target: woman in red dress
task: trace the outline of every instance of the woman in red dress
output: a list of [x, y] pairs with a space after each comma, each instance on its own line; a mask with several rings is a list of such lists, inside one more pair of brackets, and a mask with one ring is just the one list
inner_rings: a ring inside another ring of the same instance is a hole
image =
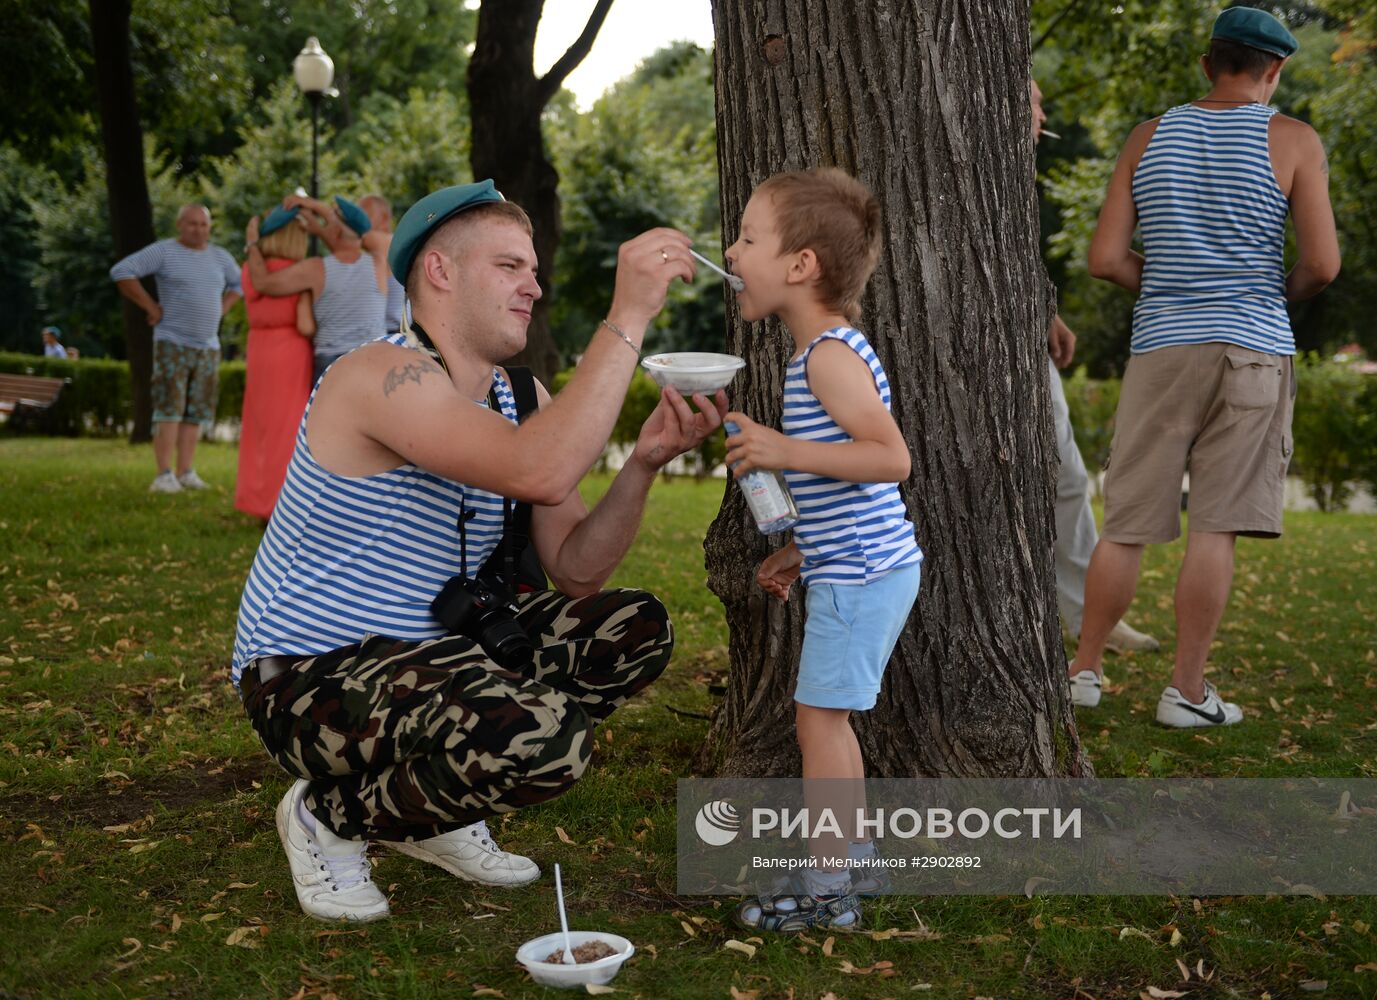
[[[278, 297], [262, 295], [253, 287], [246, 264], [242, 271], [243, 290], [249, 325], [246, 384], [244, 398], [234, 507], [266, 522], [272, 515], [294, 447], [299, 424], [311, 390], [315, 323], [310, 292]], [[274, 272], [304, 258], [308, 241], [304, 230], [296, 221], [297, 209], [274, 208], [258, 227], [256, 216], [247, 229], [250, 242], [256, 238], [269, 270]]]

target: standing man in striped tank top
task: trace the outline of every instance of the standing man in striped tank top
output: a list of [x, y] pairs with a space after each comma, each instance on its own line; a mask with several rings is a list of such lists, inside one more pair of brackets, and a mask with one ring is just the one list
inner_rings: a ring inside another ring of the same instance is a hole
[[284, 199], [284, 208], [300, 207], [306, 210], [299, 216], [308, 231], [320, 237], [330, 251], [325, 257], [309, 257], [271, 274], [256, 244], [256, 231], [252, 229], [246, 251], [251, 280], [261, 294], [279, 296], [311, 291], [317, 330], [313, 343], [315, 353], [313, 383], [318, 382], [325, 369], [349, 351], [384, 335], [388, 275], [385, 255], [391, 235], [373, 231], [368, 215], [356, 204], [337, 195], [334, 206], [297, 194]]
[[[1257, 8], [1233, 7], [1218, 16], [1202, 66], [1213, 87], [1206, 96], [1140, 125], [1130, 135], [1113, 174], [1089, 255], [1091, 273], [1137, 293], [1129, 363], [1124, 376], [1105, 486], [1104, 529], [1089, 569], [1081, 644], [1069, 669], [1073, 703], [1092, 708], [1100, 701], [1104, 639], [1133, 599], [1143, 545], [1170, 542], [1180, 534], [1180, 483], [1190, 470], [1190, 534], [1176, 589], [1177, 646], [1174, 673], [1157, 706], [1157, 720], [1165, 726], [1187, 728], [1235, 724], [1243, 717], [1238, 705], [1223, 701], [1204, 675], [1207, 656], [1230, 594], [1236, 536], [1279, 537], [1285, 476], [1291, 452], [1294, 344], [1285, 305], [1320, 293], [1339, 272], [1339, 251], [1327, 187], [1328, 173], [1324, 149], [1314, 130], [1267, 107], [1297, 41], [1277, 19]], [[1282, 266], [1287, 211], [1294, 221], [1297, 261], [1288, 274]], [[1144, 253], [1131, 249], [1135, 226], [1141, 229]]]
[[[540, 296], [529, 218], [486, 181], [437, 191], [417, 202], [399, 222], [389, 256], [392, 273], [405, 284], [415, 317], [413, 328], [350, 352], [322, 377], [307, 408], [281, 495], [244, 588], [231, 671], [248, 716], [269, 754], [296, 778], [277, 808], [277, 826], [302, 908], [314, 918], [365, 921], [387, 916], [388, 901], [371, 881], [366, 849], [372, 839], [470, 881], [499, 886], [526, 884], [540, 875], [533, 861], [497, 848], [483, 820], [556, 797], [574, 784], [589, 764], [593, 726], [657, 678], [668, 662], [674, 637], [664, 605], [646, 591], [601, 589], [635, 538], [650, 487], [663, 466], [720, 428], [727, 398], [693, 397], [699, 412], [667, 388], [622, 470], [590, 513], [576, 486], [600, 456], [618, 417], [647, 328], [663, 306], [670, 279], [695, 276], [686, 236], [671, 229], [655, 229], [621, 246], [610, 312], [594, 332], [576, 373], [555, 400], [537, 383], [538, 411], [518, 425], [514, 393], [500, 362], [523, 349], [534, 301]], [[531, 504], [530, 537], [556, 589], [518, 594], [508, 609], [529, 643], [519, 660], [491, 649], [470, 618], [448, 628], [435, 616], [441, 591], [451, 594], [455, 576], [473, 579], [499, 546], [512, 500]]]

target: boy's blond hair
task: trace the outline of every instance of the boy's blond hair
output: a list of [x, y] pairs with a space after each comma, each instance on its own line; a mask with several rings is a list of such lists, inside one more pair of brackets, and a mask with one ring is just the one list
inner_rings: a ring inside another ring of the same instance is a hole
[[770, 177], [756, 188], [755, 195], [767, 195], [773, 204], [781, 254], [794, 253], [806, 248], [813, 250], [819, 263], [820, 277], [816, 288], [821, 303], [845, 315], [853, 323], [859, 320], [859, 303], [867, 282], [877, 264], [881, 247], [879, 204], [867, 186], [841, 169], [829, 167], [782, 173]]

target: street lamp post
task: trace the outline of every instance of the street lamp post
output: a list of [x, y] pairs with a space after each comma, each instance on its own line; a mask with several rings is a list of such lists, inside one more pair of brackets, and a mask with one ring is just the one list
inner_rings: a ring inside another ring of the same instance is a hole
[[[320, 102], [325, 95], [333, 96], [338, 93], [332, 87], [334, 68], [333, 61], [322, 49], [316, 36], [309, 36], [305, 46], [295, 59], [293, 65], [295, 82], [311, 104], [311, 145], [312, 157], [310, 194], [313, 199], [318, 198], [318, 122]], [[311, 239], [310, 253], [314, 256], [317, 251], [317, 242], [314, 234]]]

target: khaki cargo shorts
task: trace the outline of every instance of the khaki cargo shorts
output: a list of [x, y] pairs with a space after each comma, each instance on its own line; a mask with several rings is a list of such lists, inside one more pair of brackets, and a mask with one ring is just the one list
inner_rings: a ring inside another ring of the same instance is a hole
[[1168, 347], [1132, 356], [1125, 371], [1104, 487], [1105, 507], [1103, 538], [1123, 544], [1167, 543], [1179, 536], [1182, 474], [1190, 472], [1189, 509], [1191, 531], [1274, 537], [1281, 535], [1285, 477], [1292, 450], [1291, 426], [1296, 384], [1291, 356], [1267, 354], [1222, 342]]

